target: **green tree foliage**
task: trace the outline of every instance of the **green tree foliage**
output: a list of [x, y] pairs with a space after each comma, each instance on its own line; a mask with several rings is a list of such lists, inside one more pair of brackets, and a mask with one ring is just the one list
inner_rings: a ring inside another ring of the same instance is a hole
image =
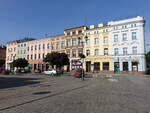
[[56, 67], [60, 67], [66, 65], [70, 64], [69, 63], [69, 59], [67, 55], [68, 54], [63, 53], [53, 52], [52, 53], [48, 53], [44, 59], [43, 61], [50, 64], [52, 66], [56, 65]]
[[5, 60], [1, 59], [0, 60], [0, 67], [1, 67], [5, 64]]
[[17, 59], [12, 62], [13, 66], [19, 68], [17, 67], [24, 68], [28, 66], [28, 61], [24, 58], [19, 58]]
[[146, 63], [148, 68], [150, 68], [150, 50], [146, 55]]

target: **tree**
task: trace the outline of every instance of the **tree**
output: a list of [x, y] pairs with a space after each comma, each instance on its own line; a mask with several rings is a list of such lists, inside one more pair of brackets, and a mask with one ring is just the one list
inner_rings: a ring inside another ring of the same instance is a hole
[[48, 53], [44, 59], [43, 61], [50, 64], [53, 68], [55, 64], [56, 66], [57, 67], [61, 67], [62, 66], [70, 64], [69, 63], [69, 59], [67, 55], [68, 54], [63, 53], [53, 52], [52, 53]]
[[150, 68], [150, 50], [146, 55], [146, 60], [147, 68]]
[[17, 59], [12, 62], [13, 66], [19, 68], [17, 67], [22, 68], [23, 68], [27, 67], [29, 63], [28, 62], [25, 58], [19, 58]]
[[5, 60], [1, 59], [0, 60], [0, 67], [1, 67], [5, 64]]

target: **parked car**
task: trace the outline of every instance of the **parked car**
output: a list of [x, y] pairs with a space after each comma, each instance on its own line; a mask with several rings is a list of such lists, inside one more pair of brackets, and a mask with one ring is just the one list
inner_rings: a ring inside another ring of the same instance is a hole
[[49, 70], [42, 72], [45, 74], [52, 75], [56, 75], [57, 73], [58, 72], [54, 69], [50, 69], [52, 68], [48, 69]]
[[84, 74], [84, 70], [80, 68], [75, 69], [72, 73], [72, 75], [76, 78], [81, 78], [82, 76], [82, 72], [84, 77], [85, 75]]

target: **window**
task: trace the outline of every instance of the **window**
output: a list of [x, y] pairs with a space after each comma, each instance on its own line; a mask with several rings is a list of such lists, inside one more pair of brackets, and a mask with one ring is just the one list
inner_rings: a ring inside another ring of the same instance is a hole
[[51, 48], [50, 47], [49, 42], [47, 45], [47, 49]]
[[137, 39], [136, 34], [136, 32], [132, 32], [132, 40], [136, 40]]
[[35, 45], [35, 50], [37, 50], [37, 45]]
[[118, 48], [115, 48], [114, 51], [114, 55], [118, 55], [119, 53]]
[[103, 70], [107, 70], [105, 71], [109, 70], [109, 62], [103, 62]]
[[56, 43], [56, 49], [59, 49], [59, 43]]
[[41, 56], [40, 55], [39, 53], [39, 60]]
[[95, 49], [95, 56], [98, 56], [99, 54], [99, 49]]
[[123, 48], [123, 55], [127, 55], [127, 48], [125, 48], [127, 47]]
[[54, 50], [54, 44], [51, 44], [51, 49]]
[[45, 44], [43, 44], [43, 49], [45, 49]]
[[90, 50], [86, 50], [86, 56], [90, 56]]
[[123, 38], [122, 39], [123, 41], [127, 41], [127, 35], [128, 34], [124, 33], [122, 35]]
[[86, 41], [86, 45], [89, 46], [90, 44], [90, 39], [87, 39]]
[[76, 44], [76, 40], [74, 38], [72, 41], [72, 46], [75, 46]]
[[41, 49], [41, 45], [39, 43], [39, 51]]
[[43, 60], [45, 56], [45, 55], [43, 52]]
[[33, 57], [33, 55], [31, 55], [31, 60]]
[[78, 45], [81, 45], [82, 44], [82, 40], [79, 36], [78, 38]]
[[118, 42], [118, 35], [114, 35], [114, 42]]
[[67, 40], [67, 47], [71, 46], [70, 40]]
[[70, 32], [68, 32], [67, 35], [68, 37], [70, 34]]
[[61, 48], [63, 49], [65, 46], [64, 42], [61, 42]]
[[33, 50], [33, 46], [31, 46], [31, 52]]
[[108, 48], [104, 48], [104, 55], [108, 55]]
[[137, 47], [132, 47], [132, 52], [133, 54], [137, 54]]
[[134, 24], [134, 27], [136, 27], [136, 24]]
[[27, 59], [29, 59], [29, 55], [27, 55]]
[[104, 37], [103, 43], [104, 42], [106, 45], [108, 42], [108, 37]]
[[70, 51], [69, 50], [65, 53], [67, 53], [68, 57], [70, 57]]
[[74, 49], [72, 52], [72, 57], [76, 57], [76, 51]]
[[71, 33], [74, 35], [77, 33], [75, 31]]
[[36, 59], [36, 53], [34, 56], [34, 59]]
[[94, 39], [94, 44], [99, 44], [99, 39], [97, 38]]

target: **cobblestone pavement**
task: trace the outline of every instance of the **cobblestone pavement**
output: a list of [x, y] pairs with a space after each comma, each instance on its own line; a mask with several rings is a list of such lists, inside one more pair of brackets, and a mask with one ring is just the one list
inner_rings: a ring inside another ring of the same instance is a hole
[[[118, 75], [102, 77], [90, 78], [86, 78], [85, 81], [81, 81], [81, 79], [74, 78], [70, 76], [51, 77], [44, 75], [38, 75], [16, 76], [4, 76], [6, 77], [0, 75], [0, 86], [2, 86], [2, 82], [4, 87], [0, 87], [0, 113], [150, 113], [150, 76], [138, 76]], [[17, 83], [22, 82], [22, 85]], [[11, 84], [5, 86], [4, 84]]]

